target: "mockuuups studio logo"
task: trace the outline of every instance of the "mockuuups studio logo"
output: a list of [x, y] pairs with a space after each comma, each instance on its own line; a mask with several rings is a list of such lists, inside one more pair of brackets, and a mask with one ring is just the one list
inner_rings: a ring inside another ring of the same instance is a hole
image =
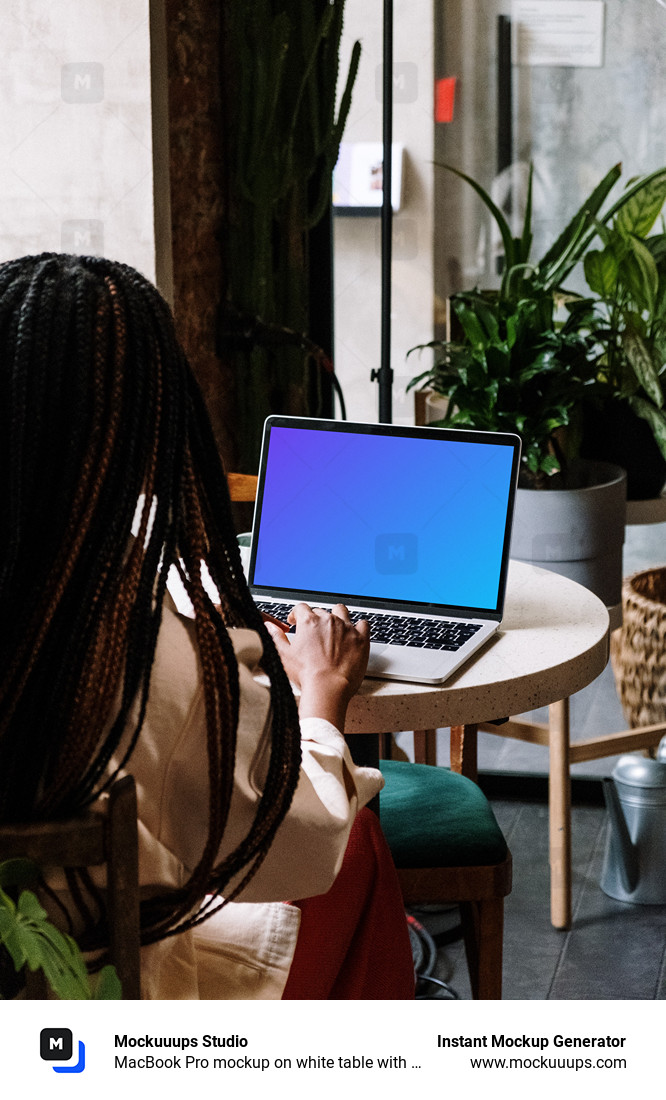
[[103, 221], [96, 219], [70, 219], [63, 222], [61, 226], [61, 243], [62, 251], [76, 254], [101, 256], [104, 252], [104, 231]]
[[[393, 100], [395, 104], [416, 102], [418, 96], [418, 65], [412, 62], [393, 62]], [[383, 66], [377, 65], [375, 76], [375, 84], [376, 98], [381, 103], [383, 99]]]
[[385, 574], [411, 574], [417, 572], [417, 536], [412, 533], [384, 533], [376, 536], [375, 545], [375, 566], [378, 573]]
[[64, 102], [75, 104], [88, 104], [101, 102], [104, 97], [104, 68], [102, 64], [97, 62], [64, 63], [61, 68], [61, 95]]
[[[51, 1062], [65, 1063], [71, 1061], [73, 1052], [73, 1038], [71, 1030], [67, 1028], [44, 1028], [40, 1033], [40, 1054], [42, 1059]], [[85, 1067], [85, 1047], [83, 1042], [79, 1040], [78, 1045], [77, 1060], [74, 1065], [52, 1065], [53, 1070], [58, 1073], [81, 1073]]]
[[[419, 253], [418, 225], [415, 219], [405, 218], [401, 215], [393, 220], [392, 249], [393, 259], [399, 261], [408, 261], [416, 259]], [[375, 250], [377, 255], [381, 257], [382, 249], [382, 227], [378, 222], [375, 233]]]

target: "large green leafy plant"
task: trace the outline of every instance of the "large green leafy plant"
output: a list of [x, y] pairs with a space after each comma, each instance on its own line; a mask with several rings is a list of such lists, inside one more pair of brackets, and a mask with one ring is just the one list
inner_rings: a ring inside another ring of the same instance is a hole
[[591, 339], [580, 330], [580, 313], [572, 307], [565, 321], [555, 322], [555, 297], [543, 292], [509, 302], [498, 294], [473, 291], [454, 294], [451, 304], [461, 335], [460, 340], [428, 345], [441, 352], [430, 369], [413, 379], [411, 385], [426, 385], [449, 399], [447, 414], [439, 423], [482, 430], [517, 432], [522, 437], [523, 482], [541, 485], [549, 475], [559, 472], [566, 463], [565, 442], [558, 437], [558, 430], [567, 426], [587, 387], [593, 384], [596, 369], [590, 355]]
[[587, 283], [594, 296], [595, 315], [592, 330], [599, 349], [598, 365], [601, 394], [627, 402], [636, 413], [650, 425], [657, 444], [666, 459], [666, 232], [651, 233], [666, 201], [666, 172], [633, 194], [609, 224], [599, 223], [597, 229], [602, 247], [588, 251], [584, 259], [584, 272]]
[[[34, 892], [23, 885], [38, 878], [38, 870], [30, 860], [12, 859], [0, 863], [0, 953], [4, 949], [18, 974], [24, 967], [34, 972], [41, 969], [52, 992], [58, 999], [120, 999], [121, 988], [114, 966], [104, 966], [96, 976], [89, 975], [85, 961], [74, 939], [54, 926]], [[5, 990], [0, 990], [0, 997], [5, 998]]]
[[533, 173], [530, 167], [522, 233], [514, 238], [507, 219], [488, 194], [475, 180], [450, 166], [443, 165], [472, 186], [490, 212], [500, 232], [505, 253], [500, 289], [493, 291], [475, 289], [454, 294], [451, 299], [452, 321], [450, 339], [422, 345], [436, 352], [432, 366], [411, 380], [410, 387], [430, 388], [449, 399], [442, 424], [519, 432], [523, 443], [522, 483], [540, 487], [562, 481], [552, 476], [565, 473], [568, 459], [576, 454], [579, 411], [583, 397], [599, 386], [593, 306], [589, 300], [567, 292], [563, 285], [602, 227], [611, 223], [632, 200], [657, 179], [666, 180], [666, 170], [635, 181], [613, 205], [602, 213], [602, 207], [620, 176], [622, 167], [615, 165], [598, 184], [541, 260], [531, 261]]

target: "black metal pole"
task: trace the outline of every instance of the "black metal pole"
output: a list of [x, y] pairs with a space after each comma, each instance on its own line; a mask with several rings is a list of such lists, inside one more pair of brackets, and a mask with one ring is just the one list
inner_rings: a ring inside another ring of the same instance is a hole
[[499, 174], [512, 164], [513, 156], [513, 130], [511, 32], [511, 18], [500, 14], [498, 18], [498, 54], [497, 87], [498, 112], [497, 117], [497, 170]]
[[[513, 128], [511, 20], [509, 16], [499, 15], [497, 22], [497, 54], [498, 58], [497, 73], [497, 151], [496, 166], [498, 175], [510, 167], [513, 161]], [[498, 255], [496, 263], [497, 275], [501, 274], [504, 268], [505, 258]], [[511, 214], [513, 197], [510, 192], [506, 212]]]
[[393, 98], [393, 0], [384, 0], [383, 21], [383, 195], [381, 214], [381, 335], [380, 370], [374, 374], [379, 384], [379, 422], [392, 422], [392, 389], [393, 375], [391, 367], [391, 274], [392, 252], [392, 222], [393, 214], [391, 198], [392, 184], [392, 120]]

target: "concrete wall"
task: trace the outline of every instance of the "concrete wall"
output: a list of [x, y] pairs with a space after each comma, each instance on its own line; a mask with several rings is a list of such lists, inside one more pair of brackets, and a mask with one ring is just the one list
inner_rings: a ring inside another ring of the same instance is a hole
[[[528, 163], [534, 163], [533, 258], [540, 259], [593, 188], [617, 161], [623, 164], [623, 179], [612, 194], [616, 198], [631, 177], [666, 165], [666, 69], [663, 62], [666, 39], [666, 8], [661, 0], [633, 4], [623, 0], [604, 0], [600, 65], [531, 63], [527, 57], [512, 66], [513, 114], [513, 163], [499, 175], [497, 171], [497, 23], [499, 15], [510, 16], [515, 10], [510, 0], [447, 0], [436, 7], [440, 30], [436, 50], [439, 73], [458, 76], [456, 115], [452, 125], [437, 128], [436, 159], [455, 165], [477, 179], [514, 218], [514, 232], [521, 233]], [[435, 179], [437, 223], [436, 252], [436, 290], [441, 300], [454, 291], [476, 285], [489, 286], [498, 283], [496, 259], [499, 242], [480, 201], [466, 184], [438, 168]], [[568, 280], [572, 289], [585, 289], [581, 276]]]
[[149, 0], [4, 0], [0, 8], [0, 241], [0, 260], [46, 250], [102, 254], [127, 262], [154, 280], [156, 272], [154, 225], [150, 76]]
[[204, 393], [222, 456], [233, 466], [228, 437], [230, 380], [215, 353], [215, 319], [221, 292], [220, 226], [222, 193], [218, 45], [219, 1], [211, 0], [1, 0], [0, 17], [0, 261], [43, 250], [101, 254], [132, 265], [157, 284], [174, 309], [177, 328]]

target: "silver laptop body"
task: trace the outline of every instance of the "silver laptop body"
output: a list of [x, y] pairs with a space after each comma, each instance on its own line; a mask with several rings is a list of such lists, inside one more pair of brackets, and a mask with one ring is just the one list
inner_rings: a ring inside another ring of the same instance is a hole
[[512, 434], [273, 416], [265, 423], [248, 572], [251, 593], [261, 609], [282, 619], [297, 601], [326, 609], [343, 602], [353, 616], [371, 619], [370, 677], [441, 684], [489, 640], [501, 623], [509, 558], [511, 526], [520, 455], [520, 438]]

